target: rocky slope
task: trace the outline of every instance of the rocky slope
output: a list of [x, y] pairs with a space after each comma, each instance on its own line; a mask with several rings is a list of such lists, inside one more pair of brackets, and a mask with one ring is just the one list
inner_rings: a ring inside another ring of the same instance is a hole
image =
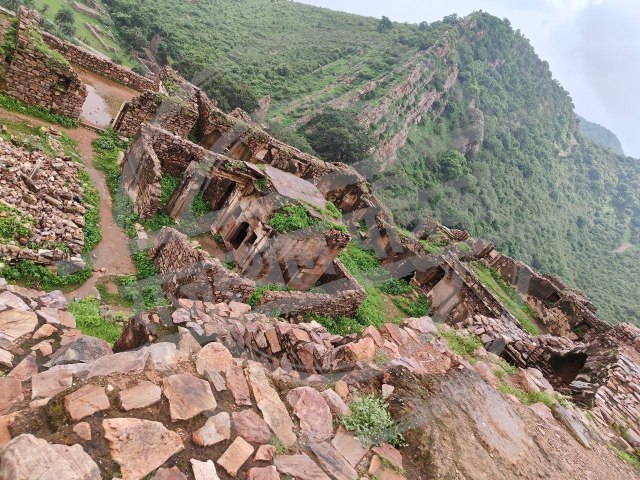
[[[640, 478], [638, 474], [606, 446], [594, 426], [576, 408], [538, 404], [525, 407], [514, 396], [504, 396], [495, 389], [502, 362], [494, 355], [479, 348], [474, 366], [450, 351], [429, 317], [406, 320], [402, 327], [387, 325], [380, 331], [370, 328], [357, 338], [336, 337], [315, 323], [292, 325], [253, 313], [248, 306], [236, 303], [216, 305], [182, 300], [175, 320], [212, 333], [207, 341], [198, 343], [186, 327], [141, 348], [114, 353], [104, 341], [80, 334], [60, 292], [45, 293], [4, 285], [0, 289], [0, 312], [2, 369], [8, 373], [0, 378], [0, 479], [17, 480], [36, 478], [95, 479], [274, 479], [282, 478], [354, 480], [367, 476], [386, 479], [435, 478]], [[381, 395], [397, 425], [368, 445], [364, 429], [359, 435], [346, 429], [354, 404], [365, 394]], [[304, 360], [310, 345], [321, 356], [334, 349], [332, 370], [319, 376]], [[532, 372], [521, 371], [512, 381], [534, 391], [551, 388], [538, 382]], [[397, 432], [403, 434], [397, 449], [382, 440], [397, 437]]]

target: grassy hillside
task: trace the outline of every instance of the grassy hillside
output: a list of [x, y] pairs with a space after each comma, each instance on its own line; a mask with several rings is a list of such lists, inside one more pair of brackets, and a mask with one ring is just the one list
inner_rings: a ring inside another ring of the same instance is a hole
[[640, 172], [637, 163], [600, 147], [581, 135], [570, 96], [552, 77], [547, 63], [538, 58], [528, 41], [506, 21], [481, 13], [462, 19], [452, 16], [436, 23], [381, 25], [380, 20], [326, 10], [283, 0], [204, 0], [178, 3], [167, 0], [105, 0], [122, 42], [140, 50], [151, 45], [148, 55], [157, 63], [170, 63], [221, 101], [223, 108], [239, 106], [253, 111], [259, 97], [269, 94], [273, 99], [268, 118], [277, 134], [309, 151], [302, 126], [327, 106], [352, 109], [377, 144], [375, 155], [356, 166], [368, 175], [403, 227], [416, 228], [427, 214], [435, 215], [447, 225], [470, 229], [473, 234], [494, 240], [502, 250], [544, 271], [560, 275], [592, 296], [606, 320], [640, 322], [639, 278], [636, 274], [640, 251], [637, 247], [617, 250], [624, 244], [639, 244]]

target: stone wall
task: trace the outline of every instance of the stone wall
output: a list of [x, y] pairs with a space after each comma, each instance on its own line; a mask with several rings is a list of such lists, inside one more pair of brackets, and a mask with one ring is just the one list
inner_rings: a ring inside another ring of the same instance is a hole
[[319, 283], [318, 292], [287, 291], [266, 291], [255, 311], [262, 313], [279, 316], [297, 321], [304, 321], [307, 314], [315, 314], [323, 316], [338, 317], [344, 316], [353, 317], [366, 297], [366, 292], [346, 269], [339, 260], [335, 260]]
[[149, 90], [154, 91], [158, 89], [158, 85], [157, 80], [148, 78], [136, 73], [129, 69], [113, 62], [109, 59], [95, 54], [75, 45], [60, 39], [44, 31], [42, 36], [47, 45], [51, 48], [59, 52], [69, 61], [95, 73], [99, 74], [119, 83], [138, 91]]
[[6, 94], [28, 104], [39, 106], [50, 110], [54, 113], [76, 119], [80, 117], [83, 104], [87, 95], [87, 89], [68, 62], [58, 53], [51, 50], [43, 40], [42, 25], [42, 17], [35, 11], [21, 7], [18, 12], [18, 25], [16, 43], [16, 48], [6, 75]]
[[213, 302], [245, 302], [251, 297], [256, 287], [255, 282], [244, 278], [228, 270], [216, 259], [209, 256], [205, 251], [195, 247], [186, 236], [173, 229], [165, 227], [157, 235], [153, 246], [149, 253], [161, 276], [165, 293], [172, 299], [185, 298]]
[[152, 142], [148, 132], [144, 131], [133, 141], [128, 150], [122, 168], [122, 185], [132, 201], [134, 212], [142, 218], [148, 218], [154, 215], [161, 207], [161, 182], [162, 176], [161, 163], [152, 147]]
[[192, 130], [198, 118], [198, 100], [196, 88], [174, 71], [171, 67], [166, 66], [159, 75], [158, 82], [155, 88], [149, 89], [139, 96], [124, 104], [120, 112], [114, 121], [114, 129], [123, 135], [129, 137], [135, 135], [142, 124], [148, 122], [158, 127], [171, 132], [181, 137], [186, 138]]

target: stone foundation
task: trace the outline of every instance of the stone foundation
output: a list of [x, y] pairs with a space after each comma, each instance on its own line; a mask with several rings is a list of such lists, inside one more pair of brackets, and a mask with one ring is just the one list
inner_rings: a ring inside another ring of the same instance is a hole
[[186, 236], [173, 229], [165, 227], [159, 232], [149, 253], [161, 276], [165, 293], [172, 299], [185, 298], [210, 302], [246, 302], [252, 295], [256, 287], [255, 283], [228, 270], [216, 259], [211, 257], [204, 251], [193, 246]]

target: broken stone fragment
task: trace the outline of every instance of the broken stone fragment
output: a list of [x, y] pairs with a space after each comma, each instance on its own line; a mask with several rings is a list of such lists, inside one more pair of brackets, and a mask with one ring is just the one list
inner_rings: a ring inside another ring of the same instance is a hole
[[103, 387], [89, 384], [82, 387], [76, 391], [66, 396], [64, 400], [64, 406], [67, 414], [71, 421], [78, 421], [97, 412], [110, 409], [110, 403]]
[[216, 342], [212, 342], [204, 346], [200, 352], [198, 352], [196, 362], [196, 369], [199, 375], [203, 375], [206, 370], [214, 370], [220, 372], [224, 372], [230, 368], [234, 364], [232, 355], [226, 347], [220, 343]]
[[241, 437], [239, 435], [217, 461], [217, 464], [226, 470], [228, 474], [234, 477], [237, 475], [238, 471], [246, 461], [250, 458], [254, 451], [254, 448], [245, 440]]
[[242, 368], [236, 365], [232, 365], [225, 371], [226, 381], [226, 385], [233, 395], [237, 405], [251, 406], [252, 405], [249, 388]]
[[213, 411], [217, 407], [217, 403], [213, 395], [209, 383], [194, 376], [188, 373], [184, 373], [171, 376], [163, 380], [163, 392], [169, 401], [172, 421], [187, 420], [192, 418], [206, 411]]
[[134, 409], [145, 408], [155, 404], [161, 400], [162, 392], [160, 387], [148, 381], [144, 380], [133, 387], [120, 392], [119, 396], [121, 408], [126, 411]]
[[294, 389], [289, 392], [287, 396], [287, 400], [291, 406], [295, 415], [299, 418], [300, 424], [301, 434], [313, 442], [321, 442], [331, 438], [333, 431], [333, 420], [330, 409], [323, 397], [318, 391], [310, 387], [307, 386]]
[[21, 382], [17, 378], [0, 377], [0, 415], [6, 414], [13, 406], [15, 404], [24, 400]]
[[248, 441], [254, 443], [268, 443], [272, 436], [272, 434], [267, 424], [258, 413], [250, 409], [247, 409], [240, 412], [233, 412], [232, 416], [235, 429], [238, 435], [239, 435]]
[[58, 349], [46, 365], [47, 369], [57, 365], [64, 365], [78, 363], [90, 363], [104, 356], [112, 354], [111, 348], [107, 342], [98, 338], [84, 335], [77, 338]]
[[101, 480], [101, 475], [98, 466], [80, 445], [68, 446], [64, 445], [50, 444], [45, 440], [37, 438], [29, 434], [23, 434], [13, 439], [0, 452], [0, 478], [10, 480], [52, 479], [77, 480]]
[[35, 313], [29, 311], [11, 310], [6, 310], [1, 312], [0, 313], [0, 339], [5, 339], [11, 342], [13, 342], [25, 335], [34, 331], [38, 324], [37, 317]]
[[293, 476], [294, 477], [301, 480], [329, 480], [329, 478], [319, 466], [305, 454], [299, 454], [295, 455], [276, 455], [274, 462], [277, 469], [280, 473]]
[[25, 381], [29, 379], [34, 375], [38, 373], [37, 355], [34, 351], [28, 355], [9, 373], [8, 377], [15, 378], [21, 381]]
[[211, 459], [205, 462], [199, 461], [195, 459], [190, 459], [195, 480], [219, 480], [215, 466], [215, 465]]
[[251, 468], [248, 472], [248, 480], [279, 480], [280, 477], [275, 466], [270, 466], [266, 467], [257, 467]]
[[271, 445], [261, 445], [258, 449], [254, 457], [254, 461], [262, 461], [271, 462], [276, 452], [275, 446]]
[[92, 436], [91, 428], [89, 424], [85, 422], [77, 423], [73, 428], [73, 430], [76, 435], [83, 440], [87, 441], [91, 440]]
[[37, 374], [32, 377], [32, 399], [49, 398], [72, 387], [73, 382], [72, 371], [59, 367], [55, 367], [42, 373]]
[[162, 465], [170, 458], [184, 448], [181, 438], [178, 434], [167, 429], [161, 423], [133, 418], [114, 418], [103, 420], [102, 424], [105, 434], [105, 438], [109, 441], [111, 456], [120, 466], [123, 480], [141, 479]]
[[231, 436], [231, 423], [229, 414], [226, 412], [222, 412], [209, 418], [203, 427], [193, 433], [192, 438], [195, 444], [199, 446], [206, 447], [211, 446], [223, 441], [228, 440]]
[[188, 480], [187, 476], [182, 473], [176, 466], [171, 468], [162, 468], [158, 469], [152, 480]]
[[318, 459], [320, 463], [331, 476], [338, 480], [358, 480], [358, 475], [356, 471], [350, 464], [332, 445], [326, 442], [309, 445]]

